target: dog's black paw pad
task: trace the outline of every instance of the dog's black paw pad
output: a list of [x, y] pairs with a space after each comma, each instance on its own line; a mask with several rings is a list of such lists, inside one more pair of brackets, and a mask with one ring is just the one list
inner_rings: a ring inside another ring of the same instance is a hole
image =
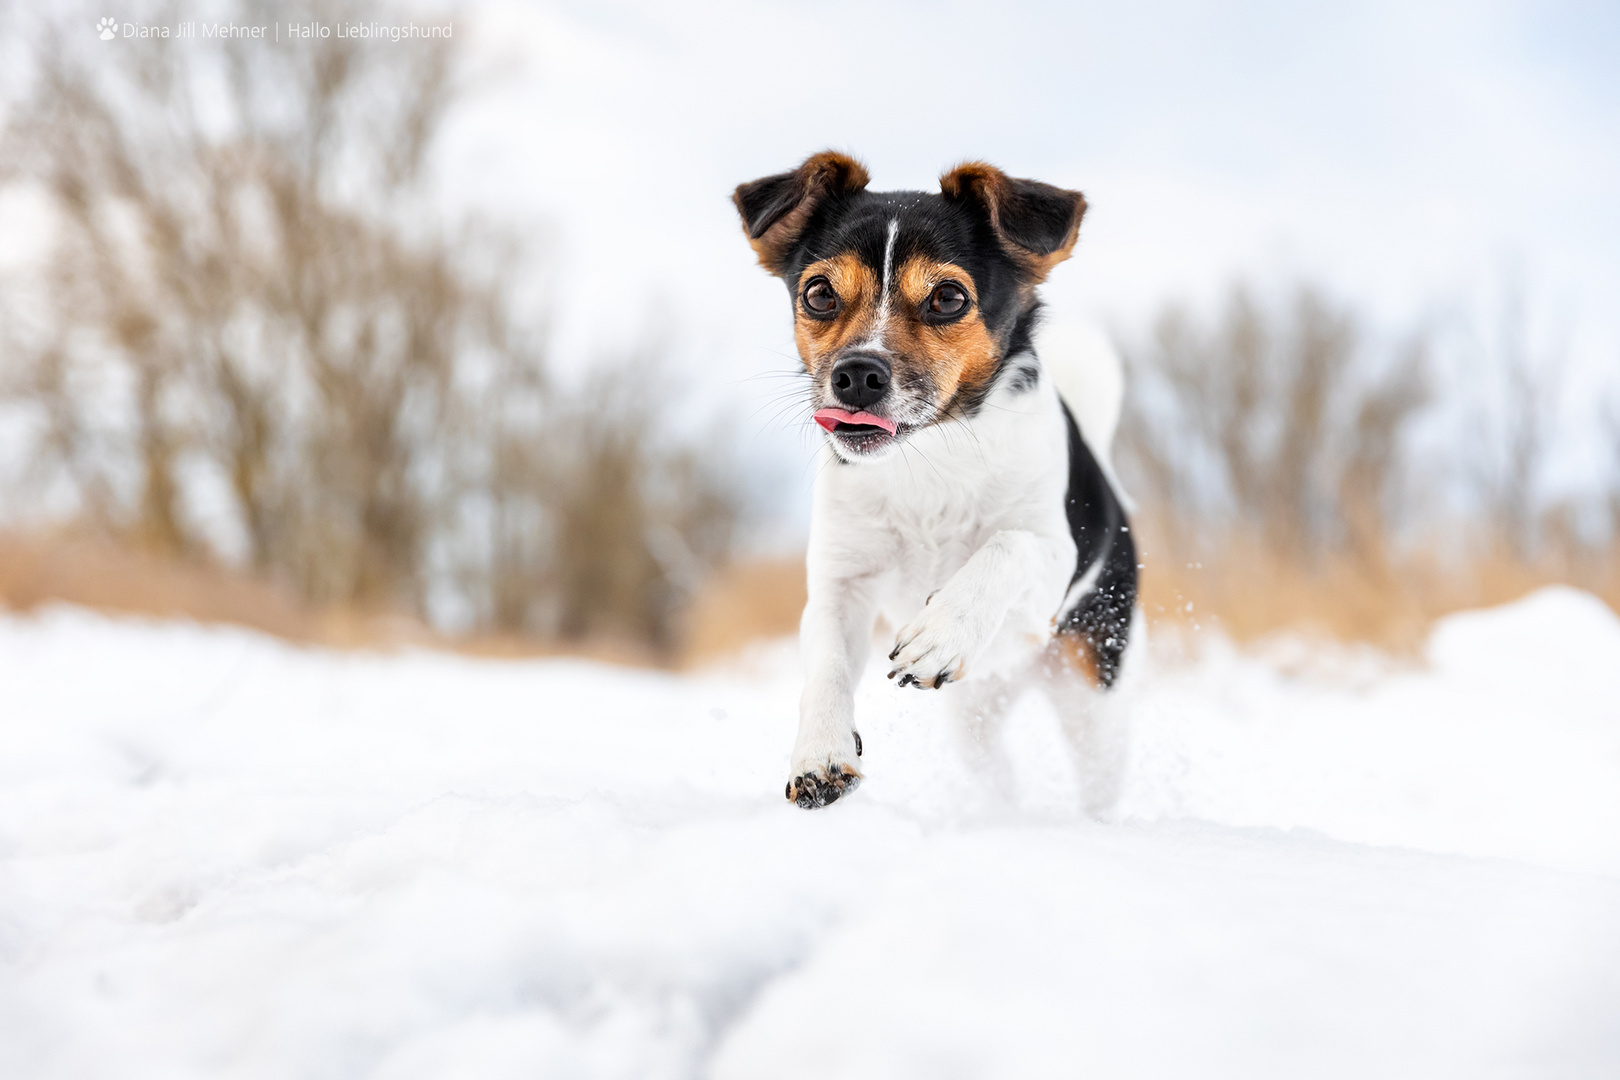
[[835, 764], [828, 767], [825, 771], [817, 770], [796, 776], [787, 786], [786, 797], [804, 809], [821, 808], [854, 791], [859, 785], [862, 776], [852, 768]]

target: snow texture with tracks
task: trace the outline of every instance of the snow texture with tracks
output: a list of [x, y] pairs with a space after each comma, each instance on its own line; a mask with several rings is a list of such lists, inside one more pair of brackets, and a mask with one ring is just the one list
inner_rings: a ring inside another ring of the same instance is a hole
[[[1595, 1077], [1620, 1075], [1620, 620], [1589, 595], [1552, 588], [1505, 607], [1447, 618], [1411, 662], [1285, 640], [1241, 651], [1213, 635], [1140, 653], [1119, 696], [1102, 708], [1106, 766], [1077, 760], [1049, 706], [1029, 697], [1005, 721], [999, 775], [978, 767], [936, 695], [894, 690], [874, 668], [858, 692], [867, 781], [847, 802], [810, 814], [781, 800], [798, 691], [794, 648], [774, 644], [726, 666], [681, 676], [569, 660], [485, 661], [432, 653], [358, 654], [292, 647], [245, 631], [100, 616], [67, 607], [0, 619], [0, 1075], [19, 1077], [601, 1078], [1356, 1077]], [[1118, 788], [1105, 821], [1083, 813], [1083, 780]]]

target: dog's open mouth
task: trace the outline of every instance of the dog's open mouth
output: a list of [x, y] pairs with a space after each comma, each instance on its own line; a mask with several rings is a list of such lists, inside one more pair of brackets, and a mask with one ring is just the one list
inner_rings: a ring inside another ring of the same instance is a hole
[[864, 411], [852, 412], [836, 408], [823, 408], [813, 414], [814, 420], [827, 431], [847, 439], [859, 441], [866, 437], [895, 436], [898, 426], [893, 420]]

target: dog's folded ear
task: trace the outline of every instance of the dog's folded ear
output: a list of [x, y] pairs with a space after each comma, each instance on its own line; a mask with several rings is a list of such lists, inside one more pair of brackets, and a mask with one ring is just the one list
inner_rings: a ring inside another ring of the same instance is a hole
[[1071, 255], [1086, 206], [1083, 194], [1036, 181], [1009, 177], [997, 168], [982, 162], [966, 162], [939, 178], [942, 194], [948, 199], [974, 206], [986, 219], [1004, 249], [1024, 271], [1031, 284], [1040, 283], [1053, 268]]
[[810, 157], [794, 171], [774, 175], [740, 185], [735, 190], [733, 200], [742, 218], [745, 232], [762, 265], [774, 274], [782, 275], [796, 243], [803, 233], [817, 207], [829, 197], [852, 193], [865, 189], [870, 175], [861, 163], [844, 154], [826, 150]]

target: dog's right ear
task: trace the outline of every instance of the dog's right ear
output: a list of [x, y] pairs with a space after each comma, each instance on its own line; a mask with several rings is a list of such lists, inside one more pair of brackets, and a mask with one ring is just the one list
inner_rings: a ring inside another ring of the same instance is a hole
[[740, 185], [735, 190], [733, 200], [741, 216], [745, 232], [761, 263], [768, 271], [779, 276], [784, 273], [791, 253], [817, 207], [828, 197], [856, 192], [865, 188], [870, 178], [865, 166], [849, 156], [831, 150], [811, 156], [794, 171], [770, 176]]
[[947, 200], [975, 207], [989, 223], [1005, 251], [1016, 261], [1029, 285], [1039, 284], [1055, 266], [1068, 258], [1072, 252], [1087, 205], [1082, 193], [1031, 180], [1012, 178], [995, 167], [982, 162], [965, 162], [940, 178], [941, 190]]

